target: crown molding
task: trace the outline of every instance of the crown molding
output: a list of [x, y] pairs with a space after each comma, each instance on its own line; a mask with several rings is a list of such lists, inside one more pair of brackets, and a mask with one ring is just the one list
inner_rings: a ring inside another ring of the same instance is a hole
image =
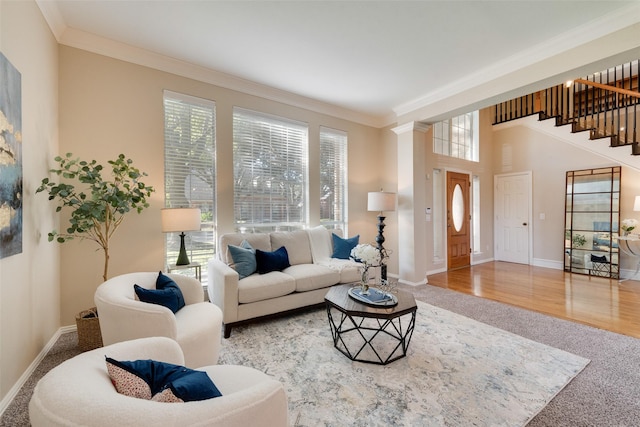
[[579, 46], [632, 26], [640, 21], [640, 2], [635, 2], [626, 7], [614, 10], [610, 13], [599, 18], [530, 48], [469, 75], [455, 82], [406, 103], [399, 105], [393, 109], [397, 117], [401, 117], [456, 95], [470, 90], [478, 86], [523, 69]]
[[363, 113], [313, 99], [275, 88], [170, 57], [75, 29], [67, 26], [55, 2], [43, 0], [35, 0], [56, 39], [60, 44], [162, 71], [254, 96], [338, 118], [377, 128], [381, 128], [395, 123], [395, 113], [387, 116], [376, 116]]
[[413, 121], [401, 125], [391, 129], [397, 135], [404, 134], [404, 133], [416, 131], [424, 133], [430, 129], [431, 125], [419, 122]]
[[35, 1], [53, 34], [57, 41], [59, 41], [62, 35], [67, 28], [66, 24], [58, 8], [57, 3], [53, 1], [41, 0], [35, 0]]

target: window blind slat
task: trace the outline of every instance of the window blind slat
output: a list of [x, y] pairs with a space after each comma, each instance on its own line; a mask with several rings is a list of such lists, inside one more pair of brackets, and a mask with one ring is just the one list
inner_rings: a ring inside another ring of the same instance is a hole
[[237, 228], [270, 229], [281, 227], [303, 228], [306, 224], [308, 216], [307, 189], [308, 128], [307, 124], [235, 107], [233, 116], [234, 164], [234, 206], [235, 220]]
[[347, 133], [321, 126], [320, 133], [320, 215], [321, 223], [329, 227], [339, 228], [346, 231], [347, 217]]
[[[202, 213], [202, 226], [200, 232], [190, 232], [190, 261], [204, 263], [215, 254], [215, 239], [214, 232], [215, 216], [215, 102], [169, 91], [165, 91], [163, 96], [164, 104], [165, 130], [164, 154], [165, 164], [165, 207], [171, 208], [184, 207], [199, 207]], [[176, 261], [180, 240], [176, 233], [167, 233], [166, 260], [168, 265]]]

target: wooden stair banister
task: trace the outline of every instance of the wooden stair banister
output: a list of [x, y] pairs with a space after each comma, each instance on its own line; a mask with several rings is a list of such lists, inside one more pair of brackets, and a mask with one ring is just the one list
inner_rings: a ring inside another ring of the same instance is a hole
[[640, 98], [640, 92], [637, 92], [630, 90], [600, 83], [595, 82], [583, 79], [575, 79], [573, 83], [579, 83], [610, 91], [615, 92], [629, 96]]
[[526, 117], [532, 115], [537, 115], [540, 120], [555, 119], [556, 126], [571, 125], [571, 133], [589, 131], [589, 140], [609, 138], [611, 147], [631, 146], [633, 155], [640, 155], [640, 145], [638, 124], [640, 116], [640, 60], [636, 60], [581, 78], [576, 79], [566, 84], [561, 84], [497, 104], [493, 106], [494, 125]]

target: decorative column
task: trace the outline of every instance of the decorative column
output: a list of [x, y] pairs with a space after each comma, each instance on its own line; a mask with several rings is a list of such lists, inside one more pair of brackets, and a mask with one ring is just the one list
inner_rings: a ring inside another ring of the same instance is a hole
[[406, 284], [415, 285], [426, 283], [426, 265], [427, 247], [425, 214], [426, 198], [426, 148], [425, 133], [431, 126], [416, 122], [410, 122], [392, 129], [397, 134], [398, 211], [398, 247], [399, 281]]

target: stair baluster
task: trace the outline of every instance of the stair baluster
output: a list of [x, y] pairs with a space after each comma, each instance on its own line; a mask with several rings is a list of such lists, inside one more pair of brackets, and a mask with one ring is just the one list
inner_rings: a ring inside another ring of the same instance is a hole
[[571, 124], [572, 132], [589, 131], [590, 139], [609, 138], [611, 147], [631, 145], [633, 155], [640, 155], [640, 142], [637, 135], [638, 107], [640, 100], [640, 75], [639, 71], [640, 59], [620, 66], [620, 77], [618, 77], [618, 66], [605, 71], [576, 80], [571, 84], [561, 84], [530, 94], [494, 105], [494, 124], [498, 124], [532, 115], [538, 114], [540, 120], [555, 118], [556, 126]]

